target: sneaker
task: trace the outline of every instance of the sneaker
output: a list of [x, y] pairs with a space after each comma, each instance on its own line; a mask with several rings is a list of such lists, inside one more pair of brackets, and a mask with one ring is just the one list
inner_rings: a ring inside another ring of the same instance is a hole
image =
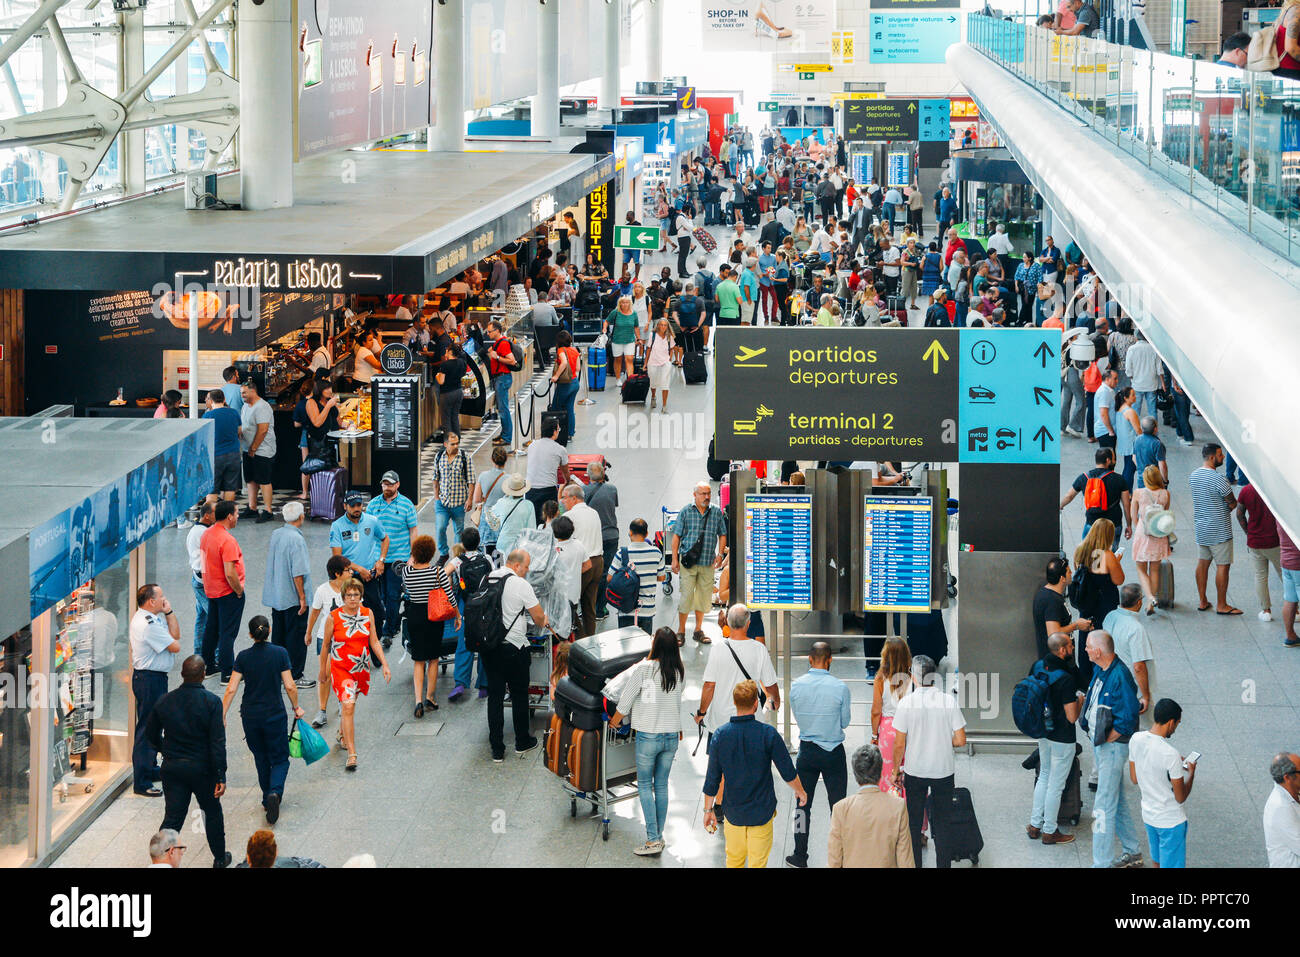
[[536, 737], [532, 737], [525, 742], [522, 748], [517, 745], [515, 749], [515, 755], [521, 758], [536, 749], [540, 745], [540, 740]]
[[240, 519], [244, 519], [253, 518], [257, 515], [257, 511], [249, 507], [245, 506], [239, 510], [239, 515]]
[[479, 700], [487, 698], [489, 694], [488, 689], [484, 688], [478, 689], [478, 696]]
[[1113, 862], [1112, 867], [1117, 868], [1141, 868], [1145, 865], [1142, 856], [1140, 853], [1126, 853], [1121, 855], [1118, 859]]
[[788, 856], [784, 860], [786, 866], [793, 868], [806, 868], [807, 864], [806, 860], [802, 862], [793, 854]]
[[1184, 447], [1189, 448], [1193, 446], [1193, 442], [1180, 438], [1179, 441], [1180, 446]]
[[502, 764], [504, 761], [504, 752], [499, 753], [495, 752], [492, 755], [492, 760], [494, 764]]
[[1282, 645], [1289, 648], [1300, 647], [1300, 638], [1295, 639], [1283, 639]]
[[313, 728], [319, 728], [324, 727], [327, 722], [327, 714], [325, 710], [320, 710], [310, 723]]
[[222, 676], [219, 680], [219, 687], [225, 689], [228, 685], [230, 680], [230, 676]]
[[656, 854], [662, 853], [666, 848], [666, 844], [663, 839], [659, 839], [654, 841], [655, 851]]
[[382, 638], [381, 644], [384, 650], [386, 651], [390, 649], [392, 645], [393, 641], [393, 636], [386, 636]]
[[1258, 614], [1258, 619], [1263, 622], [1271, 622], [1273, 619], [1270, 610], [1261, 610]]
[[272, 520], [272, 513], [267, 510], [259, 510], [255, 522], [258, 524], [269, 522]]
[[662, 849], [657, 847], [658, 842], [647, 841], [633, 849], [633, 853], [638, 856], [654, 856]]
[[1059, 832], [1049, 834], [1047, 833], [1042, 834], [1041, 841], [1043, 845], [1064, 844], [1073, 842], [1076, 837], [1072, 834], [1067, 834]]
[[448, 700], [453, 701], [459, 700], [466, 692], [465, 686], [456, 685], [452, 692], [448, 695]]
[[316, 687], [316, 680], [303, 677], [296, 680], [295, 683], [296, 688], [301, 689], [308, 689]]
[[224, 869], [229, 867], [232, 862], [232, 854], [228, 851], [220, 858], [214, 859], [212, 865], [214, 869]]
[[268, 797], [265, 807], [265, 813], [267, 824], [274, 825], [278, 819], [281, 802], [281, 795], [277, 793], [272, 793]]

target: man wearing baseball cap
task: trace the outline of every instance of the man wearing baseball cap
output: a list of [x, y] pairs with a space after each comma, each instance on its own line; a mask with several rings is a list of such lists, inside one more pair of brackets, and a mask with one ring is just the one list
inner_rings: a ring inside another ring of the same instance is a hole
[[[331, 524], [329, 540], [333, 555], [340, 555], [349, 562], [349, 569], [363, 584], [365, 606], [374, 613], [376, 629], [383, 635], [387, 612], [383, 599], [382, 583], [390, 540], [380, 520], [376, 516], [365, 514], [366, 494], [357, 488], [346, 493], [344, 500], [345, 514]], [[397, 618], [398, 610], [394, 605], [391, 616]]]
[[384, 473], [380, 480], [381, 494], [371, 498], [366, 507], [366, 514], [379, 519], [388, 537], [387, 563], [381, 578], [381, 589], [386, 609], [392, 609], [391, 613], [386, 613], [382, 633], [383, 648], [389, 649], [400, 625], [398, 613], [403, 586], [402, 573], [411, 553], [411, 545], [415, 539], [418, 522], [416, 508], [409, 498], [399, 492], [400, 480], [396, 471], [390, 470]]

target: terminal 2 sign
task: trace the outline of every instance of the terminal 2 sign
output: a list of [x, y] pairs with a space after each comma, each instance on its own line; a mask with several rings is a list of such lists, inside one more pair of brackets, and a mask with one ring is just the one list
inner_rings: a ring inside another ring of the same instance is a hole
[[731, 459], [904, 460], [910, 461], [1058, 463], [1059, 334], [1055, 330], [949, 329], [825, 329], [720, 327], [716, 332], [715, 444], [718, 457]]

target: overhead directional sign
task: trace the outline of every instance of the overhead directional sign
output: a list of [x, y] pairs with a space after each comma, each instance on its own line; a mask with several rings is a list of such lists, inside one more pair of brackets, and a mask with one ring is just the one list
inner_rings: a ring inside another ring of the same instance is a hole
[[948, 142], [951, 138], [951, 101], [947, 99], [925, 99], [919, 101], [919, 123], [918, 138], [919, 142]]
[[761, 112], [777, 112], [779, 108], [778, 102], [774, 101], [759, 101], [756, 108]]
[[914, 331], [863, 328], [819, 329], [812, 335], [805, 329], [720, 327], [715, 332], [717, 386], [715, 391], [716, 455], [728, 459], [913, 460], [955, 461], [958, 450], [957, 411], [958, 330]]
[[661, 227], [654, 226], [619, 225], [614, 228], [614, 235], [613, 246], [617, 248], [654, 251], [660, 247], [660, 239]]
[[962, 333], [960, 365], [960, 439], [959, 462], [1002, 463], [1059, 463], [1060, 332], [1049, 329], [992, 330], [967, 330]]
[[947, 47], [960, 42], [961, 27], [957, 13], [874, 13], [870, 14], [869, 39], [870, 62], [874, 64], [944, 64]]
[[876, 100], [849, 100], [844, 103], [844, 138], [850, 142], [862, 142], [916, 140], [918, 135], [918, 107], [917, 100], [880, 99]]

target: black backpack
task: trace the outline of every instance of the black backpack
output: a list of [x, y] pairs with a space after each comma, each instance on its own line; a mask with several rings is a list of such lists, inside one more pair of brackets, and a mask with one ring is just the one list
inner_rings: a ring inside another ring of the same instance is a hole
[[480, 590], [484, 581], [494, 568], [492, 562], [485, 554], [477, 553], [463, 559], [459, 565], [456, 573], [459, 580], [461, 597], [465, 598]]
[[509, 574], [493, 578], [487, 578], [478, 590], [471, 593], [466, 605], [463, 618], [467, 650], [477, 653], [493, 652], [503, 644], [508, 633], [525, 609], [521, 609], [509, 626], [503, 621], [503, 594]]

